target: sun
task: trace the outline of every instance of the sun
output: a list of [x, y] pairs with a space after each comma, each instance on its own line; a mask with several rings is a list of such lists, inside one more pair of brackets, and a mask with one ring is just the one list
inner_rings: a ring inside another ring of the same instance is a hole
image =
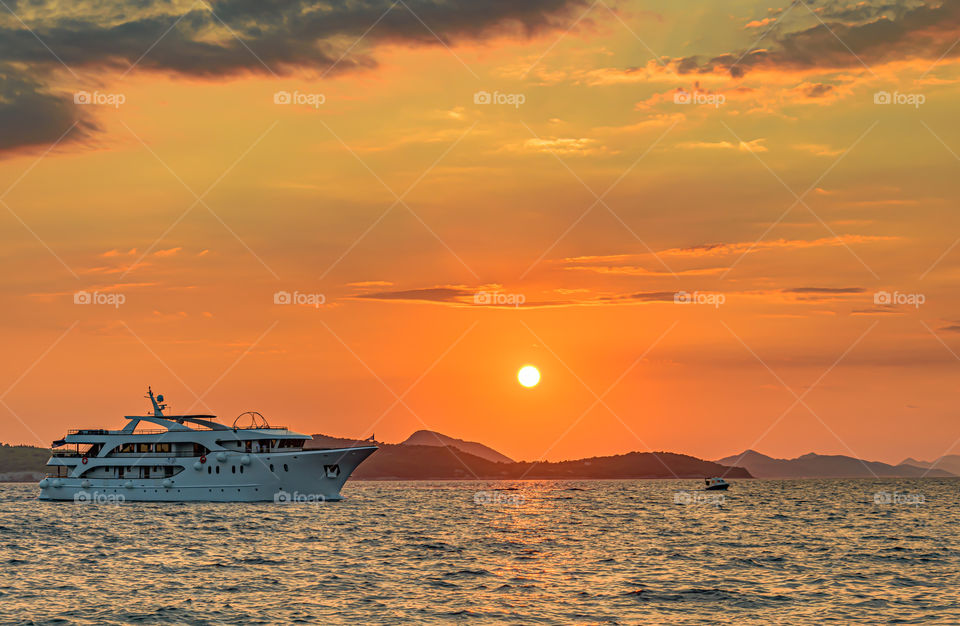
[[517, 376], [519, 383], [526, 388], [531, 388], [537, 385], [540, 380], [540, 373], [538, 369], [531, 365], [526, 365], [519, 370]]

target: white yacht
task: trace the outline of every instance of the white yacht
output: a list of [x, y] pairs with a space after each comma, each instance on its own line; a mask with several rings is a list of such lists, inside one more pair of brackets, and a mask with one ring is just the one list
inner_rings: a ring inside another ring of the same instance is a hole
[[[214, 415], [164, 415], [164, 398], [147, 389], [153, 408], [151, 416], [126, 416], [128, 422], [122, 430], [87, 429], [71, 430], [66, 437], [53, 443], [53, 454], [47, 465], [57, 468], [39, 483], [41, 500], [210, 501], [266, 501], [285, 502], [339, 500], [341, 488], [357, 466], [378, 448], [374, 445], [336, 449], [304, 449], [304, 444], [312, 437], [280, 427], [271, 427], [258, 412], [243, 413], [229, 426], [216, 422]], [[143, 423], [155, 425], [157, 429], [137, 428]]]

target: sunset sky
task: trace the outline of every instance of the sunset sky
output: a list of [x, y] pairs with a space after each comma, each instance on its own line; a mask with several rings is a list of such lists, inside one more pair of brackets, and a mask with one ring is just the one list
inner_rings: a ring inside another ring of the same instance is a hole
[[[178, 1], [155, 3], [6, 1], [0, 9], [0, 322], [0, 441], [46, 446], [70, 427], [122, 425], [122, 416], [145, 412], [147, 384], [166, 396], [174, 412], [213, 412], [228, 420], [248, 409], [302, 432], [398, 442], [422, 427], [487, 444], [516, 459], [559, 459], [662, 449], [715, 459], [750, 447], [775, 457], [828, 452], [890, 462], [960, 452], [956, 387], [960, 381], [960, 251], [959, 0], [776, 3], [579, 0]], [[515, 378], [526, 363], [540, 368], [541, 384], [527, 390]]]

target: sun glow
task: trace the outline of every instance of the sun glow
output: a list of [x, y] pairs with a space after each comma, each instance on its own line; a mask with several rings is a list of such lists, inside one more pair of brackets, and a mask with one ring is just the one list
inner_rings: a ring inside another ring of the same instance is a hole
[[535, 366], [527, 365], [520, 369], [517, 375], [518, 380], [522, 386], [529, 388], [536, 386], [540, 380], [540, 372]]

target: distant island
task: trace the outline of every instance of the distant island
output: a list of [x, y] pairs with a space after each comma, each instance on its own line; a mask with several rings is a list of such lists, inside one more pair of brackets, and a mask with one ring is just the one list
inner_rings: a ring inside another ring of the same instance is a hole
[[[671, 478], [700, 479], [713, 476], [725, 476], [729, 478], [752, 478], [750, 472], [741, 467], [730, 467], [686, 455], [664, 452], [633, 452], [626, 454], [556, 462], [516, 462], [484, 445], [452, 438], [430, 431], [419, 431], [399, 444], [375, 443], [381, 448], [354, 471], [351, 480], [468, 480], [473, 479], [496, 480], [539, 479], [667, 479]], [[371, 441], [337, 438], [316, 434], [307, 448], [334, 448], [369, 445]]]
[[[412, 480], [625, 479], [699, 479], [716, 476], [732, 479], [758, 478], [777, 479], [802, 478], [940, 478], [960, 476], [960, 455], [948, 455], [932, 461], [920, 461], [909, 458], [897, 465], [861, 460], [851, 456], [808, 454], [792, 459], [774, 458], [752, 450], [713, 461], [671, 452], [641, 452], [554, 462], [516, 461], [483, 444], [459, 439], [429, 430], [419, 430], [400, 443], [375, 442], [380, 449], [365, 461], [352, 475], [353, 480]], [[44, 477], [50, 449], [29, 446], [0, 444], [0, 482], [34, 482]], [[372, 441], [342, 438], [315, 433], [305, 447], [309, 449], [336, 448], [370, 445]]]
[[747, 450], [740, 454], [720, 459], [716, 462], [725, 465], [733, 465], [745, 468], [756, 478], [911, 478], [924, 477], [939, 478], [956, 476], [949, 470], [960, 471], [960, 455], [951, 455], [934, 462], [922, 462], [909, 459], [897, 465], [892, 465], [880, 462], [860, 460], [854, 457], [839, 455], [822, 455], [811, 453], [792, 459], [780, 459], [767, 456], [752, 450]]

